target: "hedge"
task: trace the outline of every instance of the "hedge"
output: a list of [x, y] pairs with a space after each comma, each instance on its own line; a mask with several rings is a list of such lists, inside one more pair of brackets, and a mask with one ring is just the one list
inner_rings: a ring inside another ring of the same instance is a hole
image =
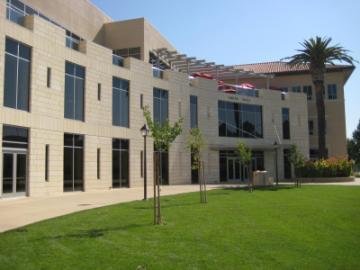
[[314, 161], [307, 161], [301, 166], [296, 169], [296, 176], [304, 178], [319, 177], [347, 177], [351, 176], [354, 163], [346, 159], [341, 159], [332, 158], [324, 160], [325, 159]]

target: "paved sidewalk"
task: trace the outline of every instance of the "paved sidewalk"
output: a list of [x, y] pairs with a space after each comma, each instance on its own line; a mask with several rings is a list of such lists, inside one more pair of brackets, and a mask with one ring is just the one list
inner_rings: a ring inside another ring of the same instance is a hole
[[[0, 199], [0, 232], [2, 232], [20, 227], [40, 221], [68, 214], [84, 210], [96, 208], [124, 202], [134, 201], [143, 199], [143, 188], [138, 188], [122, 189], [103, 191], [91, 192], [67, 193], [59, 196], [39, 197], [31, 197], [12, 199]], [[199, 185], [180, 185], [178, 186], [168, 186], [162, 187], [161, 195], [171, 195], [199, 191]], [[221, 188], [221, 185], [208, 185], [208, 190], [212, 189]], [[149, 197], [152, 197], [152, 187], [148, 187], [148, 191]]]

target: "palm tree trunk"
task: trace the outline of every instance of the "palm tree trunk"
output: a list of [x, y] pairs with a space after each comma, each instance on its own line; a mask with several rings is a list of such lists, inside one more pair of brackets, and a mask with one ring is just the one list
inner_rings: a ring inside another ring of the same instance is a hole
[[325, 88], [324, 85], [324, 81], [322, 80], [315, 80], [314, 82], [316, 98], [316, 104], [318, 124], [318, 154], [320, 159], [325, 158], [327, 158], [326, 141], [326, 134], [325, 130], [326, 126], [325, 112], [324, 93]]

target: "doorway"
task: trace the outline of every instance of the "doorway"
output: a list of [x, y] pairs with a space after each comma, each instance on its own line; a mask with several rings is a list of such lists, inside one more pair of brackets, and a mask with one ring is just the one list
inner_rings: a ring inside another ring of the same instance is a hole
[[234, 157], [228, 157], [227, 160], [227, 171], [228, 181], [247, 181], [248, 179], [249, 172], [248, 171], [248, 166], [241, 164], [240, 160], [238, 158]]
[[21, 151], [18, 150], [14, 151], [3, 151], [3, 166], [2, 189], [2, 194], [4, 197], [21, 196], [25, 196], [27, 188], [27, 155], [26, 151]]

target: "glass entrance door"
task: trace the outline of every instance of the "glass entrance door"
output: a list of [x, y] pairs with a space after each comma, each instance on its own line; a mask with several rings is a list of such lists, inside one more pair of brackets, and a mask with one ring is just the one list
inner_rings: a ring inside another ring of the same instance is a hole
[[237, 158], [227, 158], [227, 170], [228, 181], [243, 181], [248, 180], [248, 166], [242, 165], [239, 159]]
[[27, 165], [27, 154], [20, 152], [3, 152], [3, 166], [2, 189], [2, 193], [4, 196], [21, 195], [26, 195]]

